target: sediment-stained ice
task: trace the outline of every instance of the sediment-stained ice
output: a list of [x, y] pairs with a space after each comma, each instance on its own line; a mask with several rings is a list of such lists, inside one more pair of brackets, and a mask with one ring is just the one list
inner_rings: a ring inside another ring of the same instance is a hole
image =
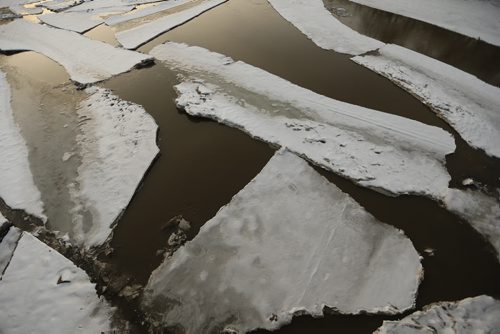
[[454, 151], [455, 147], [452, 136], [441, 129], [401, 117], [341, 102], [315, 93], [255, 67], [198, 47], [190, 47], [184, 44], [167, 43], [152, 49], [151, 54], [172, 68], [181, 72], [186, 80], [176, 87], [179, 95], [176, 103], [191, 115], [211, 118], [231, 126], [239, 128], [256, 138], [286, 148], [318, 165], [350, 179], [361, 185], [391, 194], [420, 194], [435, 198], [442, 198], [446, 192], [450, 178], [444, 166], [445, 155]]
[[171, 14], [147, 23], [138, 26], [133, 28], [116, 33], [116, 37], [122, 46], [128, 49], [134, 49], [147, 42], [159, 35], [168, 31], [186, 22], [219, 5], [227, 1], [228, 0], [206, 0], [194, 6], [179, 12]]
[[176, 327], [183, 327], [186, 334], [220, 332], [224, 329], [242, 333], [258, 328], [274, 330], [291, 321], [294, 314], [310, 314], [321, 317], [325, 305], [345, 314], [357, 314], [361, 312], [394, 314], [412, 308], [422, 272], [419, 255], [408, 238], [399, 230], [379, 222], [351, 198], [319, 174], [304, 160], [282, 149], [273, 157], [259, 174], [207, 223], [201, 229], [198, 235], [166, 260], [151, 275], [145, 291], [144, 306], [158, 323]]
[[11, 91], [4, 72], [0, 71], [0, 151], [2, 156], [0, 159], [0, 197], [5, 201], [7, 205], [13, 209], [21, 209], [44, 220], [46, 219], [40, 193], [34, 182], [29, 163], [27, 146], [15, 121], [11, 106]]
[[332, 50], [342, 53], [357, 55], [380, 48], [384, 43], [366, 36], [360, 34], [339, 21], [325, 8], [322, 0], [268, 0], [281, 16], [292, 24], [309, 38], [317, 45], [323, 49]]
[[390, 12], [422, 21], [474, 38], [480, 39], [496, 46], [500, 46], [500, 5], [499, 1], [483, 0], [400, 0], [396, 1], [378, 0], [349, 0], [356, 3]]
[[384, 321], [383, 325], [374, 333], [378, 334], [411, 334], [434, 333], [450, 333], [459, 334], [482, 333], [498, 333], [500, 326], [500, 301], [485, 295], [472, 298], [468, 298], [458, 302], [444, 302], [433, 304], [421, 311], [416, 312], [398, 321]]
[[164, 11], [175, 8], [175, 7], [180, 6], [193, 1], [194, 0], [169, 0], [171, 1], [166, 1], [150, 7], [135, 10], [129, 14], [123, 15], [114, 15], [106, 19], [105, 22], [108, 26], [112, 26], [132, 20], [144, 17]]
[[500, 158], [500, 89], [484, 82], [476, 77], [451, 66], [418, 53], [396, 45], [387, 45], [379, 50], [377, 54], [354, 57], [352, 60], [386, 77], [420, 99], [455, 129], [470, 146], [484, 150], [488, 155]]
[[88, 84], [98, 82], [127, 71], [135, 66], [150, 60], [148, 56], [136, 52], [115, 48], [105, 43], [89, 39], [73, 32], [48, 27], [38, 24], [31, 23], [25, 20], [16, 20], [10, 23], [0, 26], [0, 50], [5, 51], [12, 51], [31, 50], [45, 55], [65, 67], [73, 81], [82, 84]]
[[30, 234], [23, 232], [8, 266], [0, 282], [0, 332], [12, 334], [33, 333], [91, 333], [112, 332], [111, 320], [114, 310], [102, 299], [97, 296], [94, 284], [91, 283], [86, 273], [60, 254], [46, 245]]
[[120, 99], [109, 91], [101, 88], [92, 87], [85, 90], [90, 96], [81, 103], [77, 112], [80, 120], [79, 131], [77, 137], [78, 153], [81, 159], [77, 178], [74, 183], [70, 185], [70, 190], [75, 206], [73, 210], [76, 238], [87, 247], [98, 245], [103, 243], [111, 233], [112, 227], [132, 198], [144, 175], [159, 151], [156, 142], [157, 126], [153, 118], [140, 106]]

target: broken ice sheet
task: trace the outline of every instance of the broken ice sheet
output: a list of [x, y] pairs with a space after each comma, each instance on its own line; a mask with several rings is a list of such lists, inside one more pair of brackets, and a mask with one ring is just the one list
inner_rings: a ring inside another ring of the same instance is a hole
[[112, 26], [132, 20], [144, 17], [150, 15], [154, 14], [174, 8], [185, 4], [194, 1], [192, 0], [170, 0], [156, 4], [146, 8], [138, 9], [128, 14], [124, 15], [114, 15], [106, 19], [105, 22], [108, 26]]
[[342, 102], [314, 93], [260, 69], [199, 47], [190, 47], [184, 44], [166, 43], [153, 49], [150, 54], [185, 76], [184, 82], [177, 86], [178, 95], [177, 104], [191, 115], [211, 118], [228, 125], [242, 129], [254, 137], [276, 145], [285, 147], [318, 165], [350, 179], [359, 184], [389, 194], [419, 194], [441, 199], [446, 193], [450, 177], [444, 165], [446, 154], [452, 153], [455, 149], [453, 137], [442, 129], [426, 125], [416, 121]]
[[382, 47], [384, 43], [358, 33], [339, 21], [325, 8], [322, 0], [297, 0], [293, 1], [285, 0], [269, 0], [270, 4], [276, 9], [281, 16], [291, 23], [321, 48], [347, 54], [356, 55], [362, 54]]
[[107, 302], [97, 296], [94, 284], [91, 283], [86, 273], [60, 254], [46, 245], [30, 234], [23, 232], [8, 266], [0, 282], [0, 332], [12, 334], [33, 333], [95, 333], [108, 332], [112, 331], [111, 319], [115, 310], [109, 306]]
[[101, 0], [95, 1], [84, 1], [83, 3], [73, 7], [67, 10], [66, 12], [75, 12], [80, 11], [84, 12], [87, 11], [92, 11], [98, 9], [104, 9], [113, 7], [132, 6], [156, 2], [160, 0]]
[[27, 8], [22, 5], [13, 5], [9, 7], [9, 10], [15, 14], [23, 16], [26, 15], [34, 15], [41, 14], [43, 11], [43, 9], [37, 7]]
[[116, 48], [105, 43], [89, 39], [76, 33], [32, 23], [25, 20], [16, 20], [10, 23], [0, 26], [0, 50], [5, 51], [14, 51], [31, 50], [43, 54], [64, 66], [73, 81], [82, 84], [86, 84], [98, 82], [127, 71], [139, 64], [149, 61], [149, 57], [140, 53]]
[[433, 333], [450, 333], [459, 334], [482, 333], [497, 333], [500, 328], [500, 301], [485, 295], [472, 298], [468, 298], [458, 302], [443, 302], [434, 304], [427, 307], [422, 311], [416, 312], [398, 321], [384, 321], [383, 325], [374, 334], [410, 334]]
[[202, 227], [198, 235], [166, 260], [153, 272], [147, 285], [143, 305], [160, 325], [181, 326], [187, 333], [209, 333], [226, 329], [245, 332], [258, 328], [275, 329], [291, 321], [294, 314], [310, 314], [321, 317], [325, 305], [345, 314], [357, 314], [362, 312], [396, 314], [412, 308], [422, 272], [420, 258], [409, 239], [399, 230], [379, 222], [351, 198], [316, 172], [306, 161], [284, 150], [279, 150], [258, 175], [209, 221]]
[[45, 2], [39, 4], [39, 6], [44, 7], [54, 12], [58, 12], [69, 8], [77, 5], [83, 2], [83, 0], [54, 0]]

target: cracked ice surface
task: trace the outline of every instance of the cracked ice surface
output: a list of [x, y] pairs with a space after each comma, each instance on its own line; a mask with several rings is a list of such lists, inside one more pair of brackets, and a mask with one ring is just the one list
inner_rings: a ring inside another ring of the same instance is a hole
[[112, 26], [132, 20], [140, 18], [157, 13], [171, 9], [185, 4], [194, 1], [192, 0], [169, 0], [171, 1], [166, 1], [153, 6], [141, 9], [136, 10], [129, 14], [125, 15], [115, 15], [110, 17], [105, 20], [105, 22], [108, 26]]
[[[82, 162], [78, 169], [78, 176], [74, 183], [70, 185], [71, 196], [76, 205], [73, 210], [76, 233], [76, 237], [88, 247], [103, 243], [110, 234], [113, 223], [117, 220], [132, 198], [144, 175], [159, 151], [156, 142], [157, 125], [152, 117], [140, 106], [120, 99], [107, 90], [100, 88], [93, 87], [85, 90], [90, 96], [85, 100], [81, 102], [78, 112], [80, 123], [77, 141]], [[87, 221], [90, 212], [91, 222]]]
[[383, 325], [374, 333], [378, 334], [410, 334], [433, 333], [450, 333], [459, 334], [482, 333], [497, 333], [500, 326], [500, 301], [488, 296], [483, 295], [472, 298], [468, 298], [458, 302], [442, 302], [431, 305], [423, 310], [413, 313], [399, 321], [384, 321]]
[[105, 43], [89, 39], [76, 33], [48, 27], [38, 24], [31, 23], [25, 20], [16, 20], [10, 23], [0, 26], [0, 50], [5, 51], [31, 50], [43, 54], [61, 64], [67, 71], [73, 80], [81, 84], [88, 84], [104, 80], [116, 75], [127, 71], [137, 65], [149, 60], [147, 56], [140, 53], [116, 48]]
[[7, 205], [14, 209], [21, 209], [44, 220], [46, 219], [40, 193], [38, 189], [34, 183], [28, 160], [28, 149], [13, 116], [11, 105], [11, 94], [10, 87], [7, 81], [5, 73], [0, 70], [0, 150], [2, 157], [0, 160], [0, 197], [5, 201]]
[[379, 54], [354, 57], [352, 60], [388, 78], [395, 83], [418, 97], [456, 130], [467, 143], [473, 147], [483, 149], [489, 156], [500, 157], [500, 103], [500, 89], [484, 82], [474, 76], [434, 59], [396, 45], [387, 45], [379, 50]]
[[419, 256], [411, 242], [401, 231], [379, 222], [351, 198], [316, 172], [306, 161], [284, 150], [279, 150], [258, 175], [209, 221], [203, 226], [198, 235], [175, 253], [154, 271], [147, 285], [144, 305], [160, 323], [184, 327], [187, 333], [203, 333], [218, 332], [224, 328], [244, 332], [258, 328], [275, 329], [291, 321], [293, 315], [306, 313], [321, 317], [324, 306], [329, 306], [342, 313], [355, 314], [362, 312], [395, 314], [408, 309], [413, 306], [422, 271]]
[[499, 1], [489, 0], [399, 0], [395, 1], [379, 0], [349, 0], [356, 3], [390, 12], [422, 21], [474, 38], [483, 40], [494, 45], [500, 46], [500, 5]]
[[325, 8], [322, 0], [268, 0], [281, 16], [292, 24], [321, 48], [347, 54], [356, 55], [362, 54], [382, 47], [384, 43], [358, 33], [345, 25], [339, 21]]
[[190, 47], [184, 44], [167, 43], [152, 50], [151, 54], [169, 66], [184, 73], [188, 79], [176, 87], [179, 95], [176, 103], [191, 115], [207, 117], [243, 130], [252, 136], [270, 143], [285, 147], [321, 166], [365, 186], [390, 194], [421, 194], [434, 198], [442, 198], [446, 193], [450, 177], [444, 166], [445, 156], [455, 150], [453, 137], [444, 130], [401, 117], [345, 103], [322, 96], [255, 67], [198, 47]]
[[111, 320], [114, 310], [102, 299], [97, 296], [94, 284], [91, 283], [86, 273], [60, 254], [46, 245], [30, 234], [23, 232], [8, 266], [0, 282], [0, 332], [12, 334], [33, 333], [94, 333], [109, 332], [111, 328]]
[[127, 49], [134, 49], [149, 41], [155, 37], [176, 27], [227, 1], [228, 0], [206, 0], [194, 6], [177, 13], [170, 14], [155, 20], [130, 29], [118, 32], [116, 35], [117, 40]]

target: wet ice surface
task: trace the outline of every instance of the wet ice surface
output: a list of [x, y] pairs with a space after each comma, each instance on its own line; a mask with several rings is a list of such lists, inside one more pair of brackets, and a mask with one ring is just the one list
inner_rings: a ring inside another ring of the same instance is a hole
[[138, 9], [129, 14], [125, 15], [114, 15], [106, 19], [105, 22], [107, 25], [112, 26], [132, 20], [140, 18], [174, 8], [193, 1], [194, 0], [169, 0], [171, 1], [161, 2], [153, 6], [141, 9]]
[[[86, 273], [60, 254], [46, 245], [30, 234], [23, 232], [18, 242], [11, 260], [0, 282], [0, 332], [5, 333], [92, 333], [109, 332], [112, 328], [111, 320], [114, 311], [107, 302], [97, 296], [94, 284], [91, 283]], [[0, 243], [1, 247], [5, 240]]]
[[245, 332], [258, 328], [275, 329], [291, 321], [293, 315], [306, 313], [321, 316], [325, 305], [341, 313], [399, 313], [412, 307], [422, 271], [419, 256], [410, 241], [397, 229], [380, 223], [346, 194], [322, 177], [302, 159], [286, 151], [279, 151], [256, 177], [208, 222], [204, 226], [196, 237], [164, 262], [152, 275], [148, 283], [144, 306], [162, 326], [181, 327], [188, 333], [218, 332], [227, 329]]
[[399, 321], [385, 321], [383, 325], [374, 333], [379, 334], [406, 334], [429, 333], [453, 333], [458, 334], [481, 333], [497, 333], [500, 327], [500, 302], [491, 297], [482, 295], [474, 298], [469, 298], [456, 302], [448, 302], [438, 303], [425, 308], [424, 310], [413, 313]]

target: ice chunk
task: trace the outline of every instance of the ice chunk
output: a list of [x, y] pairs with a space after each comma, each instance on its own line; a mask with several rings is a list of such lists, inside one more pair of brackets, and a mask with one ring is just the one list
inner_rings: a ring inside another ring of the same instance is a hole
[[39, 0], [0, 0], [0, 8], [4, 8], [12, 6], [28, 4], [32, 3], [39, 2]]
[[451, 66], [416, 52], [394, 45], [387, 45], [379, 50], [378, 54], [353, 57], [354, 61], [388, 78], [395, 83], [419, 98], [448, 123], [473, 147], [483, 149], [489, 156], [500, 157], [500, 89], [484, 82], [476, 77]]
[[110, 17], [105, 20], [105, 22], [108, 26], [112, 26], [132, 20], [140, 18], [167, 10], [180, 6], [193, 1], [194, 0], [170, 0], [153, 6], [136, 10], [129, 14], [125, 15], [115, 15]]
[[[81, 159], [75, 186], [71, 191], [75, 203], [74, 214], [74, 220], [77, 238], [87, 247], [98, 245], [104, 242], [111, 232], [111, 227], [128, 204], [147, 170], [159, 151], [156, 142], [157, 126], [153, 118], [140, 106], [120, 99], [107, 90], [100, 88], [93, 87], [86, 90], [90, 96], [80, 104], [78, 115], [81, 120], [79, 128], [80, 133], [77, 137]], [[91, 217], [89, 222], [89, 213]]]
[[497, 46], [500, 46], [500, 5], [499, 1], [483, 0], [400, 0], [396, 1], [378, 0], [350, 0], [350, 1], [400, 15], [405, 16], [429, 23], [470, 37], [480, 39]]
[[228, 0], [206, 0], [194, 6], [180, 12], [174, 13], [139, 26], [126, 30], [118, 32], [116, 35], [117, 40], [127, 49], [134, 49], [147, 42], [155, 37], [176, 27], [190, 20], [215, 7], [227, 1]]
[[497, 333], [500, 326], [500, 301], [488, 296], [484, 295], [472, 298], [468, 298], [458, 302], [442, 302], [431, 305], [423, 310], [413, 313], [399, 321], [384, 321], [383, 325], [374, 333], [381, 334], [409, 334], [432, 333], [450, 333], [459, 334], [482, 333]]
[[14, 209], [21, 209], [44, 220], [46, 219], [40, 193], [33, 180], [28, 158], [28, 149], [13, 116], [10, 100], [11, 100], [11, 94], [10, 87], [7, 81], [5, 73], [0, 70], [0, 151], [2, 156], [0, 160], [0, 197], [5, 201], [7, 205]]
[[97, 0], [99, 1], [93, 0], [95, 1], [86, 1], [79, 5], [72, 7], [65, 12], [88, 11], [92, 11], [98, 9], [102, 9], [114, 7], [131, 6], [150, 3], [154, 2], [158, 2], [158, 0]]
[[38, 5], [48, 9], [55, 12], [59, 12], [64, 10], [82, 3], [84, 1], [82, 0], [51, 0], [53, 1], [49, 1], [41, 3]]
[[352, 180], [359, 184], [390, 194], [421, 194], [440, 199], [446, 192], [450, 178], [444, 166], [445, 155], [453, 152], [455, 148], [453, 137], [442, 129], [397, 116], [345, 103], [325, 97], [291, 83], [281, 78], [242, 62], [235, 62], [231, 59], [198, 47], [190, 47], [184, 44], [167, 43], [152, 49], [151, 54], [169, 66], [180, 71], [189, 79], [177, 86], [179, 97], [176, 103], [191, 115], [208, 117], [243, 130], [256, 138], [284, 147], [308, 159], [314, 163]]
[[242, 333], [258, 328], [275, 329], [291, 321], [294, 313], [306, 313], [321, 317], [325, 305], [341, 313], [356, 314], [363, 312], [392, 314], [404, 311], [413, 306], [422, 271], [419, 256], [411, 242], [401, 231], [379, 222], [351, 198], [320, 175], [302, 159], [282, 149], [273, 157], [259, 174], [207, 223], [201, 229], [198, 235], [161, 264], [153, 273], [147, 284], [144, 305], [159, 323], [183, 327], [186, 334], [219, 332], [225, 329]]
[[103, 42], [92, 40], [72, 32], [52, 28], [22, 20], [16, 20], [10, 23], [0, 26], [0, 47], [1, 51], [31, 50], [43, 54], [64, 66], [74, 81], [81, 84], [87, 84], [101, 81], [129, 70], [133, 67], [150, 59], [141, 53], [115, 48]]
[[356, 55], [362, 54], [382, 47], [384, 43], [360, 34], [345, 25], [339, 21], [325, 8], [322, 0], [297, 0], [293, 1], [285, 0], [268, 0], [271, 4], [278, 12], [284, 18], [291, 23], [321, 48], [347, 54]]
[[37, 7], [27, 8], [22, 5], [16, 4], [18, 5], [13, 5], [9, 7], [9, 10], [14, 13], [18, 15], [24, 16], [25, 15], [34, 15], [41, 14], [43, 11], [43, 9]]
[[[95, 285], [91, 283], [86, 273], [60, 254], [29, 234], [24, 232], [19, 241], [17, 247], [0, 283], [0, 333], [98, 333], [111, 331], [111, 318], [114, 311], [103, 299], [99, 299], [95, 290]], [[64, 281], [59, 280], [64, 276]]]
[[[7, 232], [4, 237], [0, 233], [0, 284], [4, 273], [8, 266], [10, 262], [16, 248], [19, 240], [21, 236], [21, 231], [15, 227], [7, 228]], [[2, 227], [2, 223], [0, 221], [0, 227]], [[0, 232], [2, 232], [0, 228]], [[1, 324], [0, 329], [1, 331]]]

